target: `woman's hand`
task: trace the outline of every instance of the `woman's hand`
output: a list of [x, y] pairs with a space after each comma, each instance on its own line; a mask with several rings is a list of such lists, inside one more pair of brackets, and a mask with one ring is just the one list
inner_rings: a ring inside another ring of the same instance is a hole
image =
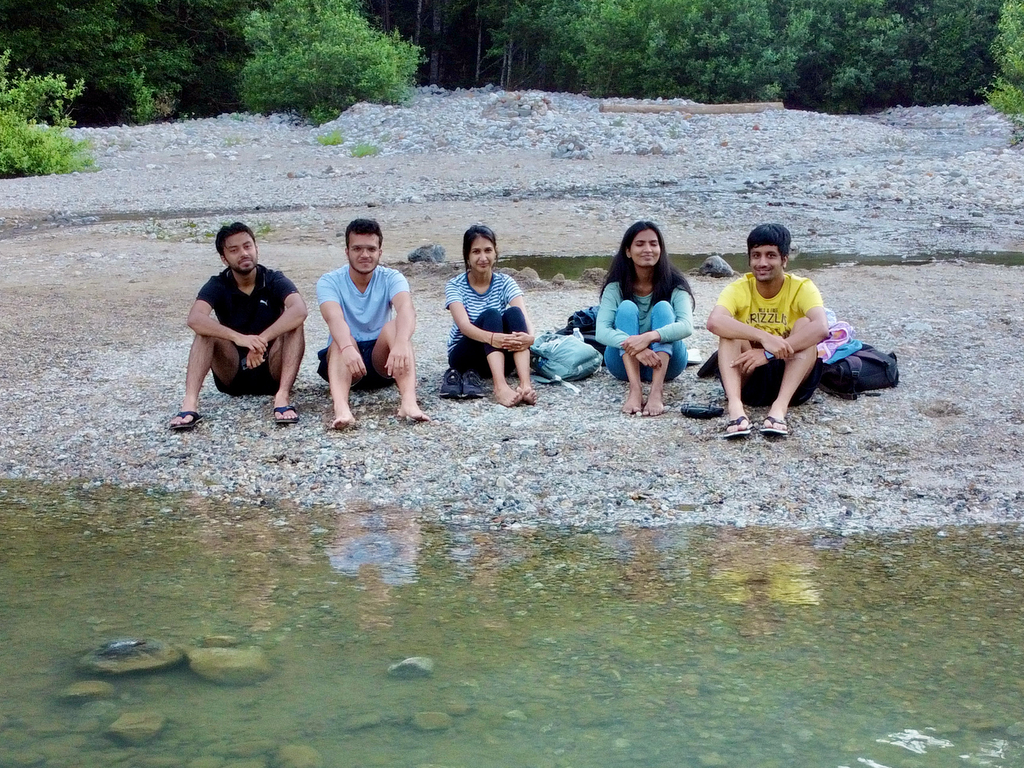
[[533, 336], [527, 333], [521, 332], [506, 333], [493, 333], [487, 343], [493, 348], [513, 352], [517, 352], [529, 348], [532, 344], [534, 340]]
[[510, 351], [515, 352], [521, 351], [529, 348], [532, 344], [534, 340], [534, 336], [524, 332], [514, 332], [510, 334], [503, 334], [506, 340], [504, 344], [503, 348]]
[[652, 368], [660, 368], [662, 364], [662, 359], [656, 351], [649, 349], [643, 349], [635, 357], [640, 364]]
[[622, 348], [625, 353], [636, 357], [641, 352], [648, 349], [651, 344], [660, 340], [660, 334], [655, 331], [650, 331], [646, 333], [627, 337], [622, 343]]

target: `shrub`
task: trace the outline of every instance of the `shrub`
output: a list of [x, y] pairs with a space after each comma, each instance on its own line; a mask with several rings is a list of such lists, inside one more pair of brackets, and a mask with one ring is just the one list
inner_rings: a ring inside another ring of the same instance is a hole
[[365, 143], [359, 143], [352, 148], [350, 156], [358, 158], [369, 156], [374, 156], [380, 153], [381, 149], [376, 145]]
[[398, 34], [385, 34], [372, 28], [349, 0], [278, 0], [269, 10], [250, 13], [246, 27], [246, 37], [254, 53], [241, 72], [241, 97], [248, 108], [258, 112], [293, 111], [320, 123], [333, 118], [357, 101], [396, 103], [407, 97], [420, 57], [419, 48], [399, 39]]
[[5, 51], [0, 57], [0, 177], [7, 177], [64, 173], [81, 170], [91, 165], [92, 161], [87, 152], [87, 143], [71, 139], [64, 131], [73, 124], [67, 115], [68, 104], [82, 92], [83, 86], [81, 82], [69, 87], [63, 77], [58, 75], [32, 76], [22, 70], [12, 77], [8, 75], [9, 53]]
[[317, 136], [317, 142], [324, 146], [336, 146], [342, 144], [344, 140], [343, 136], [339, 130], [335, 130], [328, 133]]

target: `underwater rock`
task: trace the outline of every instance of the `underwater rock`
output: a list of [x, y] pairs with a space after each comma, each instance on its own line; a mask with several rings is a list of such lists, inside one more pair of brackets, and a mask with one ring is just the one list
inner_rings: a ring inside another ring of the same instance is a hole
[[322, 768], [324, 764], [322, 755], [314, 748], [304, 745], [287, 745], [280, 748], [275, 755], [275, 765], [279, 768]]
[[264, 679], [271, 674], [272, 668], [262, 649], [254, 646], [247, 648], [194, 648], [187, 651], [189, 665], [193, 672], [204, 678], [218, 683], [232, 685], [249, 685]]
[[392, 676], [405, 679], [427, 677], [432, 675], [434, 667], [434, 661], [427, 657], [411, 657], [392, 665], [388, 669], [388, 674]]
[[384, 721], [384, 717], [379, 713], [366, 713], [364, 714], [354, 715], [345, 721], [342, 726], [342, 730], [348, 732], [352, 732], [372, 728], [381, 725]]
[[159, 640], [128, 638], [113, 640], [94, 650], [82, 658], [78, 664], [84, 669], [107, 674], [124, 674], [159, 670], [173, 667], [182, 661], [183, 657], [182, 651]]
[[127, 744], [136, 745], [150, 741], [162, 731], [166, 722], [165, 717], [159, 713], [143, 711], [125, 713], [108, 727], [108, 734]]
[[412, 724], [416, 729], [423, 731], [434, 731], [445, 730], [451, 727], [453, 723], [452, 717], [444, 712], [434, 712], [426, 711], [424, 712], [418, 712], [413, 715]]
[[115, 687], [107, 682], [96, 680], [87, 680], [74, 683], [66, 688], [60, 693], [59, 698], [66, 701], [79, 702], [85, 702], [95, 700], [112, 698], [115, 694]]
[[239, 645], [239, 639], [230, 635], [213, 635], [204, 637], [201, 642], [201, 646], [205, 648], [224, 648], [235, 647]]

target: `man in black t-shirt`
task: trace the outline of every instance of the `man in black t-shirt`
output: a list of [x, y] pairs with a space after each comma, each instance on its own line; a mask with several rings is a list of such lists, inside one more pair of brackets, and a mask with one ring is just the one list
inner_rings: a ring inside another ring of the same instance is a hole
[[221, 228], [216, 237], [216, 248], [227, 268], [204, 284], [189, 313], [187, 323], [196, 335], [189, 354], [184, 398], [180, 412], [170, 421], [169, 428], [181, 431], [192, 429], [201, 418], [197, 410], [200, 391], [207, 374], [212, 370], [217, 390], [233, 395], [274, 395], [274, 419], [277, 424], [292, 424], [298, 421], [298, 411], [289, 401], [305, 348], [303, 328], [308, 308], [293, 283], [281, 273], [258, 264], [258, 250], [252, 230], [240, 221]]

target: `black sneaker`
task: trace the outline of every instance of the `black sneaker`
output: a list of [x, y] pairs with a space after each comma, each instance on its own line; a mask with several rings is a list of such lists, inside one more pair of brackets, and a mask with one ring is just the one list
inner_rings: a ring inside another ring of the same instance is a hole
[[440, 388], [439, 396], [443, 398], [460, 398], [463, 394], [463, 379], [459, 372], [453, 368], [449, 368], [445, 373]]
[[484, 392], [483, 383], [478, 373], [474, 370], [468, 370], [462, 377], [462, 396], [466, 398], [479, 398], [484, 396]]

